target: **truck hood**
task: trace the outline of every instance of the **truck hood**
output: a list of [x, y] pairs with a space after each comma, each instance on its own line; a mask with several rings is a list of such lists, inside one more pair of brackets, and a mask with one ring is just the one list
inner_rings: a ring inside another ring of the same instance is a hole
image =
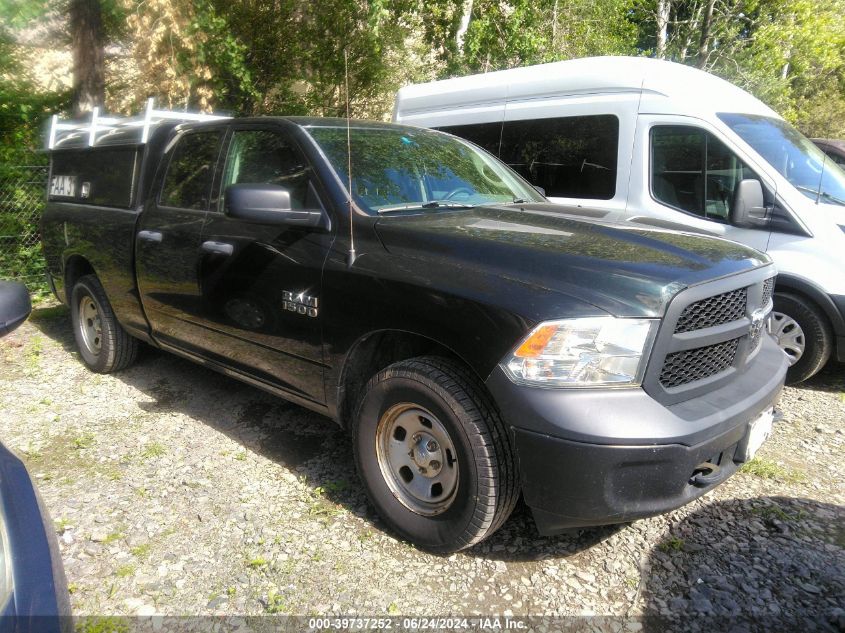
[[406, 269], [412, 260], [430, 270], [449, 271], [449, 286], [484, 284], [497, 277], [542, 291], [560, 293], [589, 304], [616, 316], [661, 317], [670, 299], [686, 287], [769, 264], [769, 256], [734, 242], [680, 232], [582, 220], [561, 216], [566, 207], [550, 204], [527, 205], [478, 207], [464, 210], [433, 210], [419, 214], [383, 216], [377, 221], [376, 231], [389, 253], [402, 258]]

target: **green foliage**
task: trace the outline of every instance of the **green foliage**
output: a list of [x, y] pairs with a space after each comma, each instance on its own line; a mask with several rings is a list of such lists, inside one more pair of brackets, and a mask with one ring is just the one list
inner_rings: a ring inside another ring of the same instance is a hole
[[352, 0], [324, 0], [319, 3], [303, 3], [296, 0], [280, 0], [274, 3], [233, 3], [220, 0], [194, 0], [190, 32], [198, 36], [197, 53], [189, 58], [178, 59], [183, 68], [189, 68], [198, 63], [209, 69], [209, 78], [203, 81], [212, 89], [214, 108], [241, 114], [304, 114], [337, 115], [345, 113], [345, 52], [349, 61], [350, 107], [354, 115], [381, 116], [388, 111], [393, 92], [399, 87], [401, 66], [397, 65], [409, 32], [390, 3], [380, 1], [363, 3]]
[[129, 633], [130, 627], [128, 619], [114, 616], [84, 616], [75, 620], [75, 629], [76, 633]]
[[[698, 66], [725, 78], [755, 95], [811, 136], [845, 136], [845, 0], [716, 0], [707, 38], [702, 39], [705, 21], [706, 0], [670, 0], [670, 22], [667, 32], [667, 58], [683, 63]], [[636, 0], [630, 18], [638, 30], [637, 48], [651, 54], [655, 48], [656, 20], [656, 0]]]
[[658, 549], [664, 553], [668, 553], [682, 551], [686, 542], [682, 539], [672, 536], [662, 542], [658, 545]]
[[[471, 3], [448, 0], [421, 1], [417, 8], [420, 16], [425, 39], [445, 64], [442, 75], [457, 75], [501, 69], [593, 55], [636, 54], [637, 27], [628, 19], [634, 0], [606, 0], [600, 3], [589, 0], [543, 0], [536, 2], [521, 0], [503, 3], [495, 0], [475, 0]], [[461, 35], [462, 22], [467, 30]]]
[[46, 155], [38, 151], [42, 145], [41, 131], [49, 115], [66, 107], [69, 101], [69, 94], [44, 92], [36, 90], [19, 56], [19, 52], [6, 27], [28, 18], [28, 3], [9, 3], [0, 12], [7, 21], [0, 28], [0, 278], [18, 278], [26, 282], [31, 291], [42, 294], [46, 289], [44, 278], [45, 265], [39, 240], [38, 224], [43, 206], [46, 171], [31, 168], [46, 165]]
[[783, 466], [774, 461], [756, 457], [742, 465], [740, 472], [755, 476], [760, 478], [780, 481], [788, 483], [800, 483], [806, 480], [806, 474], [799, 470], [793, 470]]

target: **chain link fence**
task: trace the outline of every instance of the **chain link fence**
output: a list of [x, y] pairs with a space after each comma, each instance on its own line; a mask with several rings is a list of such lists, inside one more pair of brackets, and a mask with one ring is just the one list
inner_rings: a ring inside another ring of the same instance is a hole
[[0, 279], [13, 279], [26, 283], [31, 292], [46, 290], [45, 267], [40, 240], [39, 222], [44, 207], [48, 166], [25, 165], [21, 166], [7, 165], [0, 165]]

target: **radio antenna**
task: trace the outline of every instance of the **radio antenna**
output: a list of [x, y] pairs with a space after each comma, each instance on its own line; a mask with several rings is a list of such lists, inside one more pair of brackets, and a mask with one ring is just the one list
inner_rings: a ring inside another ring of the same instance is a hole
[[350, 247], [347, 256], [347, 266], [350, 267], [354, 264], [356, 258], [356, 254], [354, 242], [354, 226], [352, 195], [352, 170], [351, 147], [350, 114], [349, 82], [348, 69], [348, 51], [344, 48], [345, 76], [346, 121], [347, 125], [347, 155], [348, 163], [347, 167], [348, 181], [348, 211], [349, 227]]

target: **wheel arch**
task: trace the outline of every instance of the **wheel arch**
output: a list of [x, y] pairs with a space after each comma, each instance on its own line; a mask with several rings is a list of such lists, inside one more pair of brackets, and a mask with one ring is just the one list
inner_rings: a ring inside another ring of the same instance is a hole
[[64, 295], [66, 304], [70, 303], [72, 290], [77, 281], [82, 277], [89, 274], [97, 274], [92, 264], [85, 256], [78, 254], [72, 254], [65, 259], [64, 268]]
[[339, 375], [336, 391], [335, 421], [347, 430], [354, 407], [362, 390], [372, 376], [393, 363], [422, 355], [435, 355], [449, 358], [463, 366], [477, 376], [479, 375], [473, 365], [449, 347], [430, 337], [410, 331], [395, 329], [383, 329], [367, 333], [362, 336], [351, 346], [344, 359]]
[[796, 276], [780, 273], [777, 278], [775, 292], [793, 294], [816, 305], [824, 315], [836, 336], [845, 336], [845, 319], [827, 293], [811, 282]]

